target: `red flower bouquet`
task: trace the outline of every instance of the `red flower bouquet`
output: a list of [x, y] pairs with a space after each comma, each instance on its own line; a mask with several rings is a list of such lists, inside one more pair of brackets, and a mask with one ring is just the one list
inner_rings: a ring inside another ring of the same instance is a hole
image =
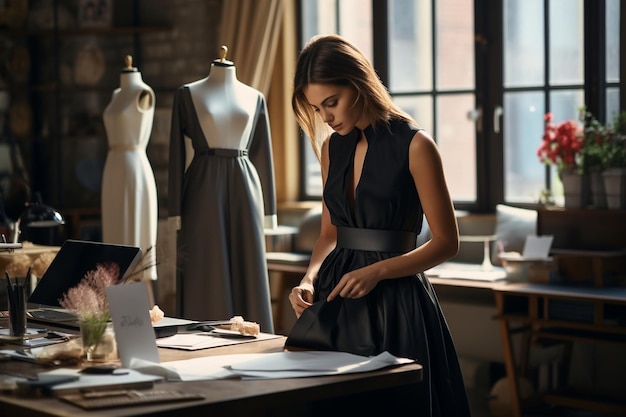
[[582, 168], [582, 154], [584, 139], [583, 131], [574, 120], [567, 120], [557, 125], [552, 122], [553, 117], [552, 113], [546, 113], [544, 117], [545, 125], [542, 142], [537, 151], [537, 155], [542, 163], [552, 165], [556, 165], [559, 172], [566, 170], [573, 170], [580, 171]]

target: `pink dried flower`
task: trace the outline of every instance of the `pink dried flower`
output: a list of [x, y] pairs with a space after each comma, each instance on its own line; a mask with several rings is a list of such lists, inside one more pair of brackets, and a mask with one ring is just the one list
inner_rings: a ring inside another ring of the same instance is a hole
[[60, 301], [60, 305], [75, 314], [81, 318], [93, 317], [110, 318], [110, 314], [108, 302], [106, 294], [106, 286], [117, 284], [119, 277], [119, 265], [112, 263], [110, 264], [98, 264], [95, 270], [87, 272], [78, 285], [72, 288], [64, 295]]

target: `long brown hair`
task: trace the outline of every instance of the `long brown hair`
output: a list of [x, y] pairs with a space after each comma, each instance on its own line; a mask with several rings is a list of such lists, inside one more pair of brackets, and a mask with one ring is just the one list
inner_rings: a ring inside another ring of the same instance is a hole
[[396, 119], [416, 124], [414, 120], [394, 103], [386, 88], [381, 82], [372, 65], [358, 48], [339, 35], [321, 35], [312, 38], [301, 52], [298, 58], [294, 80], [294, 91], [292, 97], [292, 107], [297, 121], [304, 132], [308, 135], [316, 155], [320, 157], [321, 144], [329, 134], [330, 130], [308, 102], [303, 91], [306, 86], [312, 83], [321, 84], [328, 84], [353, 87], [357, 94], [357, 100], [361, 101], [365, 117], [375, 125], [379, 122], [385, 122], [391, 119]]

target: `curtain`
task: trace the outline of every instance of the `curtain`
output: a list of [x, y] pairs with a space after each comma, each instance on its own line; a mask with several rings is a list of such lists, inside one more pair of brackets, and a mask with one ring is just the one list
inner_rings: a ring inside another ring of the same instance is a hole
[[237, 68], [237, 76], [239, 80], [261, 91], [267, 98], [271, 132], [276, 183], [277, 201], [279, 205], [284, 202], [298, 200], [299, 178], [299, 153], [298, 130], [291, 106], [292, 85], [297, 51], [296, 41], [297, 35], [295, 2], [290, 0], [223, 0], [222, 25], [218, 44], [227, 46], [229, 51], [226, 58], [234, 63]]
[[237, 68], [237, 77], [242, 82], [257, 89], [267, 96], [269, 91], [282, 19], [283, 0], [227, 0], [223, 2], [222, 15], [222, 24], [219, 42], [228, 48], [228, 54], [227, 59], [233, 61]]

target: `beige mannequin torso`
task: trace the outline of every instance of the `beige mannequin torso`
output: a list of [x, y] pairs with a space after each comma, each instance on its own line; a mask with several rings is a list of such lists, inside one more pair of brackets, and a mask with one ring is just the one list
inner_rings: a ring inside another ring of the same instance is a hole
[[251, 134], [252, 124], [258, 105], [259, 92], [251, 87], [237, 80], [235, 67], [212, 64], [210, 75], [206, 78], [192, 83], [188, 85], [200, 125], [210, 148], [246, 149]]
[[120, 79], [120, 87], [114, 91], [112, 98], [103, 114], [109, 142], [109, 146], [124, 145], [146, 145], [151, 131], [155, 104], [154, 93], [151, 87], [144, 83], [141, 77], [141, 73], [136, 71], [121, 72]]
[[116, 106], [120, 105], [127, 106], [128, 99], [133, 100], [137, 97], [137, 103], [138, 109], [145, 111], [151, 109], [154, 105], [154, 94], [151, 87], [144, 83], [141, 76], [141, 73], [137, 71], [130, 71], [128, 72], [122, 72], [120, 76], [120, 87], [115, 90], [113, 99], [109, 104], [114, 111]]

